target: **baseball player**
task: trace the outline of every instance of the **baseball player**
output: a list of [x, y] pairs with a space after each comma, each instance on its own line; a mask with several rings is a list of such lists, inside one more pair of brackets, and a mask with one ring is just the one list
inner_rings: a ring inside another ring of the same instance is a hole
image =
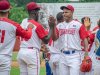
[[10, 7], [10, 3], [6, 1], [0, 1], [0, 75], [10, 75], [11, 62], [11, 58], [14, 45], [15, 44], [16, 36], [20, 36], [27, 39], [27, 40], [30, 39], [30, 38], [32, 34], [32, 29], [34, 26], [32, 24], [27, 27], [29, 27], [27, 31], [22, 29], [19, 24], [13, 21], [8, 18]]
[[79, 75], [80, 70], [80, 66], [81, 60], [80, 53], [82, 49], [81, 48], [81, 40], [84, 40], [84, 47], [87, 55], [88, 51], [88, 42], [86, 37], [87, 37], [86, 31], [85, 28], [80, 22], [73, 20], [74, 7], [71, 5], [66, 5], [68, 6], [63, 6], [62, 5], [61, 10], [63, 10], [63, 14], [64, 18], [65, 21], [57, 25], [57, 29], [55, 29], [53, 34], [52, 36], [53, 40], [59, 40], [60, 43], [59, 44], [60, 49], [62, 53], [61, 54], [59, 62], [59, 75]]
[[90, 30], [91, 25], [91, 21], [89, 17], [83, 17], [82, 19], [82, 23], [85, 27], [88, 35], [89, 47], [88, 51], [90, 52], [91, 50], [92, 45], [94, 41], [94, 36], [93, 31]]
[[[52, 34], [53, 29], [52, 31], [53, 27], [54, 28], [54, 24], [53, 26], [51, 24], [50, 26], [50, 30], [48, 34], [48, 36], [45, 30], [39, 22], [38, 24], [38, 15], [40, 8], [35, 2], [31, 2], [26, 5], [26, 6], [29, 16], [29, 18], [24, 19], [22, 22], [21, 26], [25, 29], [27, 29], [27, 25], [24, 25], [28, 23], [26, 22], [30, 22], [35, 25], [34, 26], [34, 27], [32, 31], [32, 35], [30, 39], [31, 40], [23, 39], [22, 39], [19, 53], [18, 54], [18, 58], [17, 56], [20, 68], [20, 75], [39, 75], [40, 67], [40, 63], [39, 52], [41, 47], [41, 43], [42, 41], [46, 44], [47, 44]], [[51, 17], [50, 18], [51, 20]]]
[[[60, 53], [61, 53], [59, 49], [59, 41], [58, 40], [54, 41], [52, 39], [48, 45], [49, 49], [49, 51], [51, 56], [50, 57], [49, 63], [52, 71], [53, 73], [53, 75], [59, 75], [59, 63]], [[64, 21], [63, 14], [63, 12], [60, 12], [56, 15], [57, 23], [58, 24]]]
[[100, 68], [100, 20], [99, 18], [98, 25], [98, 29], [96, 30], [95, 39], [95, 54], [93, 60], [94, 73], [93, 75], [100, 75], [100, 70], [99, 72]]
[[46, 75], [53, 75], [51, 69], [49, 62], [50, 58], [50, 53], [48, 49], [50, 48], [46, 47], [48, 46], [44, 44], [41, 46], [43, 46], [45, 50], [43, 50], [44, 53], [43, 54], [45, 61], [46, 73]]
[[59, 63], [60, 53], [61, 53], [59, 49], [58, 48], [59, 44], [58, 41], [53, 42], [52, 40], [52, 45], [47, 46], [49, 47], [49, 51], [51, 56], [50, 57], [49, 63], [51, 68], [51, 70], [53, 73], [53, 75], [59, 75]]
[[[91, 21], [89, 17], [83, 17], [81, 21], [83, 22], [81, 23], [85, 26], [88, 36], [88, 43], [89, 41], [88, 47], [89, 47], [88, 51], [89, 51], [88, 55], [92, 58], [93, 58], [94, 52], [94, 48], [95, 48], [93, 43], [94, 41], [94, 36], [95, 38], [94, 32], [90, 30], [91, 25]], [[93, 67], [90, 72], [81, 72], [80, 75], [92, 75], [93, 73]], [[84, 54], [83, 56], [84, 52], [84, 48], [81, 49], [83, 49], [82, 56], [82, 61], [84, 58]], [[83, 47], [83, 42], [82, 45]]]

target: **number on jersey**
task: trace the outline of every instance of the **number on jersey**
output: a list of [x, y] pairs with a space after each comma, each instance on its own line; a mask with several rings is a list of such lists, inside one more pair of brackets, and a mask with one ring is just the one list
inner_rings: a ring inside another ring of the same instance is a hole
[[5, 30], [0, 30], [0, 43], [3, 43], [4, 41], [5, 34]]

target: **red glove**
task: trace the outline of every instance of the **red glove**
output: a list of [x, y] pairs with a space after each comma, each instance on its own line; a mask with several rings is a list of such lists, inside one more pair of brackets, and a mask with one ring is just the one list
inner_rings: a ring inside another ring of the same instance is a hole
[[82, 63], [80, 67], [80, 70], [83, 72], [89, 72], [91, 70], [92, 66], [92, 61], [90, 57], [88, 56], [86, 56], [82, 61]]

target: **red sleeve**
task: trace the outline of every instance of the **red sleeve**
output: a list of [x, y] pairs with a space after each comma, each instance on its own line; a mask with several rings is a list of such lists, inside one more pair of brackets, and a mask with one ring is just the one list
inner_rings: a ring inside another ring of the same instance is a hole
[[16, 34], [16, 36], [21, 36], [21, 37], [26, 39], [30, 39], [32, 34], [32, 29], [30, 27], [27, 31], [23, 29], [22, 28], [20, 25], [17, 25]]
[[94, 31], [100, 28], [97, 26], [92, 30]]
[[48, 45], [51, 46], [53, 42], [52, 38], [50, 38]]
[[83, 24], [80, 28], [79, 33], [81, 39], [83, 40], [88, 37], [88, 35], [84, 25]]
[[88, 51], [90, 51], [93, 43], [94, 41], [95, 35], [91, 33], [90, 32], [89, 39], [90, 39], [89, 42], [89, 47]]
[[46, 32], [44, 28], [40, 25], [38, 27], [37, 25], [36, 32], [37, 34], [40, 39], [45, 38], [43, 37], [47, 36], [48, 33]]
[[16, 27], [16, 36], [21, 36], [21, 37], [26, 39], [30, 39], [30, 38], [32, 34], [32, 29], [29, 28], [27, 31], [23, 29], [22, 28], [18, 23], [11, 20], [7, 18], [3, 18], [0, 20], [5, 21], [11, 24]]
[[91, 42], [94, 42], [95, 35], [94, 34], [90, 34], [89, 37]]

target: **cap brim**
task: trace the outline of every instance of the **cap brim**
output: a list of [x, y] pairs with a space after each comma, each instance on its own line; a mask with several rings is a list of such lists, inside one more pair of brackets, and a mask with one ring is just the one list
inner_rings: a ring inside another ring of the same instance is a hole
[[60, 9], [63, 10], [64, 8], [69, 9], [65, 6], [61, 6]]
[[6, 12], [10, 10], [10, 8], [5, 10], [0, 10], [0, 12]]
[[38, 6], [34, 9], [36, 10], [40, 10], [40, 8], [42, 7]]
[[63, 6], [60, 8], [61, 10], [66, 9], [71, 10], [65, 6]]

